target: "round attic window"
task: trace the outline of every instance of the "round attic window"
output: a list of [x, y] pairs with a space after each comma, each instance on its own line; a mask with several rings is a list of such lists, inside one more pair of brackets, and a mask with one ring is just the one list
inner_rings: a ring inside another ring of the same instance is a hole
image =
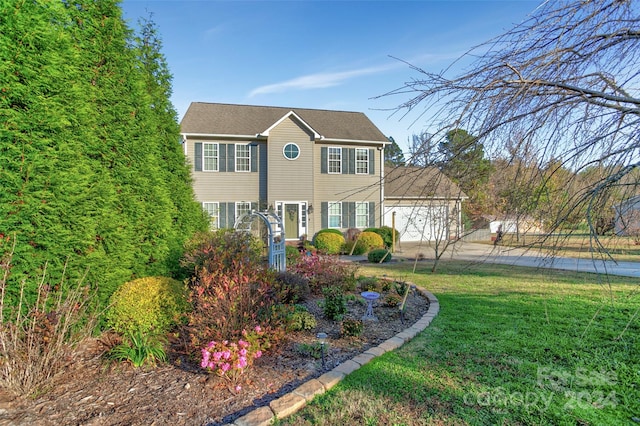
[[286, 158], [290, 160], [294, 160], [298, 158], [300, 154], [300, 150], [298, 146], [294, 143], [289, 143], [284, 146], [283, 150], [283, 154]]

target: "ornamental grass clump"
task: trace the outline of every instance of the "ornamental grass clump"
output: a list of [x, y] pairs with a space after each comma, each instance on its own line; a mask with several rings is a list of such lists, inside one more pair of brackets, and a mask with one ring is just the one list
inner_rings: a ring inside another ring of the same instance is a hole
[[159, 362], [167, 362], [167, 357], [165, 349], [166, 340], [162, 335], [150, 334], [137, 330], [137, 331], [125, 333], [123, 341], [108, 352], [107, 357], [114, 360], [130, 362], [134, 367], [138, 368], [147, 365], [154, 367]]
[[8, 280], [12, 264], [13, 248], [8, 253], [0, 257], [0, 387], [18, 395], [28, 395], [38, 392], [49, 385], [55, 376], [69, 366], [76, 347], [81, 341], [90, 336], [95, 327], [97, 316], [90, 302], [96, 300], [95, 295], [81, 281], [70, 287], [63, 280], [54, 287], [46, 284], [47, 265], [43, 268], [43, 274], [37, 287], [34, 303], [29, 303], [26, 289], [30, 287], [24, 279], [17, 292], [17, 301], [13, 306], [8, 303]]

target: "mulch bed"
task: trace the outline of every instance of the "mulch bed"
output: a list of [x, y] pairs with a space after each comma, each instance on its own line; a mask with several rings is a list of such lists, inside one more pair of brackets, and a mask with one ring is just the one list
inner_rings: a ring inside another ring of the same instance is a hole
[[[278, 353], [268, 354], [259, 359], [241, 378], [239, 393], [228, 381], [205, 372], [194, 362], [173, 354], [171, 362], [152, 369], [135, 369], [126, 364], [107, 364], [102, 356], [107, 346], [95, 338], [82, 345], [72, 365], [56, 378], [54, 386], [45, 393], [32, 397], [15, 397], [0, 388], [0, 425], [208, 425], [212, 426], [225, 424], [293, 390], [306, 381], [319, 376], [339, 364], [379, 344], [410, 326], [422, 317], [428, 310], [428, 300], [416, 292], [406, 300], [405, 324], [401, 322], [398, 308], [383, 307], [381, 303], [384, 293], [373, 309], [379, 321], [365, 321], [364, 332], [360, 337], [340, 337], [340, 323], [325, 320], [317, 299], [307, 301], [306, 306], [317, 318], [316, 330], [288, 334]], [[314, 345], [318, 331], [329, 335], [329, 343], [324, 368], [321, 360], [297, 350], [303, 344]], [[366, 304], [358, 294], [348, 305], [348, 317], [359, 319], [365, 314]]]

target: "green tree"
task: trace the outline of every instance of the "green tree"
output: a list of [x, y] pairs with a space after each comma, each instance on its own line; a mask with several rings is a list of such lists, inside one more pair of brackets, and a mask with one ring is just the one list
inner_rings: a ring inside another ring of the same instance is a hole
[[185, 241], [195, 230], [202, 231], [207, 230], [207, 220], [201, 206], [195, 200], [190, 169], [186, 162], [180, 141], [180, 129], [176, 111], [170, 100], [172, 92], [172, 77], [162, 50], [162, 42], [156, 25], [150, 17], [140, 20], [139, 32], [135, 42], [145, 81], [145, 88], [148, 99], [152, 124], [151, 135], [158, 145], [159, 153], [163, 166], [160, 171], [163, 175], [162, 179], [171, 195], [169, 208], [172, 226], [167, 230], [169, 244], [169, 255], [167, 259], [173, 270], [182, 255], [182, 248]]
[[385, 159], [385, 165], [390, 166], [401, 166], [405, 165], [405, 159], [402, 150], [391, 135], [388, 140], [392, 143], [385, 147], [384, 155]]
[[486, 213], [489, 200], [487, 185], [493, 170], [490, 160], [485, 157], [484, 147], [477, 138], [462, 129], [454, 129], [447, 132], [444, 140], [440, 142], [439, 147], [440, 168], [450, 179], [456, 183], [469, 198], [463, 208], [465, 212], [472, 220]]
[[117, 1], [78, 1], [73, 3], [11, 0], [0, 5], [0, 91], [1, 142], [0, 147], [0, 234], [17, 239], [9, 293], [15, 293], [22, 278], [31, 276], [33, 285], [47, 263], [47, 281], [57, 283], [65, 267], [69, 282], [87, 273], [87, 282], [97, 286], [100, 300], [104, 302], [119, 285], [135, 277], [170, 274], [178, 269], [179, 251], [184, 240], [207, 225], [202, 212], [193, 198], [189, 173], [178, 140], [178, 126], [175, 112], [169, 102], [170, 78], [157, 44], [144, 55], [135, 46], [133, 34], [123, 20]]

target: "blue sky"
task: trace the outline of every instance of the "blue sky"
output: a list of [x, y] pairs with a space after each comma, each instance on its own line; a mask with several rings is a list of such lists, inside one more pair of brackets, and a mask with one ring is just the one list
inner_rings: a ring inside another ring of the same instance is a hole
[[134, 27], [139, 17], [151, 12], [161, 34], [165, 55], [174, 78], [172, 100], [181, 119], [192, 101], [343, 110], [364, 112], [386, 136], [392, 136], [405, 151], [410, 137], [428, 127], [428, 116], [417, 119], [419, 110], [407, 117], [391, 113], [400, 103], [409, 99], [409, 94], [375, 98], [400, 87], [420, 74], [395, 57], [431, 72], [439, 72], [470, 48], [503, 32], [521, 21], [538, 5], [538, 1], [513, 0], [493, 1], [355, 1], [221, 1], [123, 0], [124, 18]]

